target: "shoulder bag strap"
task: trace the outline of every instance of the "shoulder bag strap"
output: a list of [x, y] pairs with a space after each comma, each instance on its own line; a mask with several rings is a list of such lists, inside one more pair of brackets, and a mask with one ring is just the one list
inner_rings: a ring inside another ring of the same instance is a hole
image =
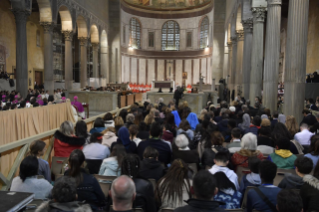
[[259, 188], [253, 188], [262, 199], [269, 207], [273, 212], [277, 212], [276, 206], [272, 203], [270, 201], [260, 190]]

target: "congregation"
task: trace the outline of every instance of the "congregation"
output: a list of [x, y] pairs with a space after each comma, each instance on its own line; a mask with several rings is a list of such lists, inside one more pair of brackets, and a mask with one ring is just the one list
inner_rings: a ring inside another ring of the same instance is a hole
[[[140, 208], [146, 212], [165, 211], [169, 210], [179, 212], [221, 211], [242, 208], [246, 211], [276, 211], [305, 212], [319, 211], [319, 135], [316, 135], [319, 117], [314, 117], [308, 109], [303, 110], [304, 118], [300, 125], [293, 116], [286, 116], [262, 107], [262, 103], [257, 97], [254, 107], [250, 106], [249, 101], [243, 102], [239, 96], [230, 106], [224, 101], [217, 106], [209, 102], [199, 115], [192, 112], [187, 102], [181, 100], [178, 106], [172, 101], [166, 105], [161, 98], [158, 105], [147, 101], [133, 104], [129, 110], [122, 109], [116, 117], [107, 112], [104, 117], [95, 119], [92, 129], [88, 129], [85, 121], [79, 121], [74, 125], [68, 121], [63, 122], [54, 135], [54, 156], [66, 158], [60, 178], [51, 172], [49, 163], [41, 159], [46, 150], [46, 143], [40, 140], [32, 142], [29, 155], [20, 163], [20, 173], [12, 182], [10, 191], [33, 192], [36, 199], [49, 199], [36, 209], [37, 212], [54, 211], [130, 211], [134, 208]], [[112, 176], [117, 177], [112, 183], [110, 191], [106, 193], [102, 190], [97, 176]], [[283, 175], [278, 182], [279, 171]], [[45, 179], [38, 179], [37, 175], [42, 175]]]

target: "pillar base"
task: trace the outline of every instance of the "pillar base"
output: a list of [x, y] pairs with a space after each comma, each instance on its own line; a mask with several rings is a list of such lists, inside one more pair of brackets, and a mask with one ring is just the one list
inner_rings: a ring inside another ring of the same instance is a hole
[[285, 82], [284, 107], [284, 111], [283, 111], [286, 116], [290, 115], [294, 115], [298, 125], [302, 120], [302, 110], [304, 109], [305, 91], [305, 83], [287, 82]]

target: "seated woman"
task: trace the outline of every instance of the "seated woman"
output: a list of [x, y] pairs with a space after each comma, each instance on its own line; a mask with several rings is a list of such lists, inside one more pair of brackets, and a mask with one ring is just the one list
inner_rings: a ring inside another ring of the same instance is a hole
[[181, 159], [177, 159], [173, 161], [166, 175], [158, 181], [158, 184], [156, 190], [156, 200], [161, 209], [164, 208], [172, 208], [174, 209], [188, 204], [185, 201], [191, 198], [190, 190], [192, 185], [192, 181], [188, 177], [188, 166]]
[[252, 133], [247, 133], [242, 137], [241, 144], [242, 149], [241, 150], [234, 153], [231, 159], [232, 162], [234, 166], [237, 166], [248, 167], [248, 159], [251, 157], [256, 157], [260, 159], [261, 160], [263, 160], [263, 154], [259, 151], [257, 149], [257, 136]]
[[202, 155], [201, 162], [204, 168], [206, 166], [211, 167], [215, 164], [214, 160], [217, 153], [221, 151], [226, 152], [229, 154], [229, 150], [227, 148], [223, 147], [224, 138], [222, 134], [220, 132], [216, 131], [212, 133], [211, 132], [210, 138], [205, 143], [205, 147]]
[[118, 131], [123, 125], [124, 127], [124, 122], [121, 116], [117, 116], [114, 120], [115, 127], [116, 131], [116, 135], [118, 136]]
[[189, 139], [185, 134], [181, 134], [177, 136], [175, 141], [175, 145], [173, 145], [173, 160], [176, 159], [181, 159], [186, 163], [199, 163], [199, 155], [197, 151], [198, 150], [190, 150], [189, 145]]
[[64, 177], [61, 177], [56, 181], [52, 190], [52, 196], [53, 200], [44, 202], [39, 206], [38, 207], [36, 211], [39, 212], [43, 212], [64, 211], [79, 211], [92, 212], [90, 205], [86, 204], [81, 204], [81, 203], [77, 201], [77, 187], [76, 183], [74, 179], [70, 177], [62, 176]]
[[69, 161], [69, 167], [70, 167], [64, 174], [64, 176], [69, 176], [75, 179], [76, 180], [77, 188], [78, 201], [86, 201], [91, 207], [94, 212], [94, 210], [103, 209], [105, 206], [105, 196], [98, 182], [94, 176], [87, 173], [83, 167], [85, 161], [85, 157], [82, 151], [77, 149], [70, 154]]
[[110, 113], [106, 113], [106, 114], [103, 118], [104, 121], [104, 125], [106, 129], [109, 127], [115, 127], [115, 123], [114, 123], [112, 114]]
[[142, 141], [141, 139], [137, 137], [138, 131], [138, 126], [134, 124], [131, 124], [129, 128], [130, 140], [135, 142], [136, 146], [138, 146], [138, 144]]
[[38, 159], [39, 166], [38, 171], [38, 175], [42, 175], [48, 182], [51, 182], [51, 172], [50, 168], [49, 163], [41, 158], [44, 154], [46, 150], [46, 143], [40, 140], [36, 140], [38, 141], [34, 141], [30, 146], [30, 155], [37, 157]]
[[137, 155], [133, 154], [127, 154], [124, 158], [121, 164], [121, 175], [126, 175], [130, 177], [131, 177], [135, 184], [136, 188], [136, 197], [133, 203], [133, 208], [141, 208], [145, 211], [150, 212], [156, 211], [156, 210], [153, 187], [151, 183], [147, 180], [143, 179], [139, 177], [140, 161], [139, 157]]
[[149, 136], [149, 131], [148, 127], [145, 122], [141, 122], [139, 125], [139, 131], [137, 135], [137, 137], [143, 140], [144, 140], [148, 139], [150, 135]]
[[221, 205], [219, 206], [220, 208], [229, 209], [235, 209], [240, 208], [240, 203], [242, 198], [242, 194], [238, 191], [236, 191], [236, 187], [235, 186], [228, 178], [224, 172], [216, 172], [214, 175], [216, 182], [218, 190], [218, 193], [214, 196], [214, 200], [226, 203], [225, 205]]
[[109, 176], [120, 176], [121, 174], [120, 164], [121, 164], [123, 159], [126, 154], [126, 152], [125, 147], [121, 144], [115, 144], [112, 150], [111, 154], [109, 158], [104, 159], [102, 163], [98, 174], [100, 175]]
[[61, 124], [60, 129], [55, 132], [54, 137], [55, 137], [54, 144], [54, 152], [55, 156], [60, 157], [69, 157], [70, 153], [75, 149], [82, 149], [84, 144], [86, 143], [86, 139], [82, 137], [78, 137], [74, 136], [74, 127], [71, 121], [66, 121]]
[[144, 151], [143, 155], [143, 159], [141, 162], [141, 167], [139, 171], [139, 176], [144, 178], [145, 179], [155, 179], [157, 182], [164, 174], [164, 166], [160, 163], [162, 162], [158, 161], [159, 153], [157, 150], [150, 146], [148, 146]]
[[116, 131], [114, 127], [108, 127], [107, 129], [102, 132], [103, 136], [102, 144], [108, 147], [109, 148], [111, 147], [112, 143], [116, 142], [118, 138], [116, 135]]
[[89, 168], [90, 174], [96, 174], [99, 172], [100, 166], [102, 162], [105, 158], [109, 157], [110, 153], [109, 148], [101, 144], [103, 135], [99, 133], [93, 133], [90, 138], [90, 143], [84, 146], [83, 151], [84, 154], [86, 159], [87, 165], [88, 170]]
[[319, 157], [319, 135], [315, 135], [313, 136], [312, 136], [310, 140], [311, 140], [310, 148], [309, 149], [309, 153], [304, 155], [306, 156], [304, 157], [306, 157], [310, 158], [313, 162], [313, 168], [315, 168], [317, 163], [318, 163]]
[[90, 135], [87, 130], [87, 125], [84, 121], [80, 120], [82, 121], [77, 121], [75, 128], [75, 134], [77, 137], [81, 137], [86, 139], [86, 143], [84, 144], [88, 144], [90, 140]]
[[99, 117], [100, 118], [97, 118], [94, 122], [94, 123], [93, 127], [90, 131], [91, 134], [96, 132], [100, 133], [106, 129], [104, 123], [103, 119]]
[[182, 133], [186, 133], [186, 135], [190, 138], [188, 139], [193, 140], [194, 136], [194, 134], [193, 130], [192, 130], [190, 125], [188, 121], [184, 119], [184, 120], [181, 121], [178, 129], [176, 134], [177, 136]]
[[125, 148], [127, 153], [136, 153], [136, 151], [137, 147], [135, 142], [130, 140], [130, 137], [129, 132], [127, 128], [123, 126], [123, 128], [122, 126], [118, 132], [118, 137], [117, 142], [114, 142], [111, 146], [111, 151], [113, 147], [113, 146], [118, 143], [123, 144]]
[[35, 193], [35, 199], [44, 199], [48, 198], [50, 194], [53, 187], [46, 179], [37, 179], [37, 175], [38, 171], [39, 163], [37, 158], [33, 156], [27, 156], [27, 157], [23, 159], [20, 165], [20, 171], [19, 176], [15, 177], [12, 182], [11, 186], [10, 191]]

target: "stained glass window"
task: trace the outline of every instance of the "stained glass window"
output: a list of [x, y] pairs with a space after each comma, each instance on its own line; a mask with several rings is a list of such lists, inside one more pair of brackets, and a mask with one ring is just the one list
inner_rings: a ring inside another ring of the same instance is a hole
[[140, 22], [135, 18], [131, 18], [130, 23], [130, 43], [132, 48], [139, 49], [141, 48], [141, 31]]
[[174, 21], [168, 21], [163, 25], [162, 32], [162, 51], [171, 50], [179, 50], [180, 44], [180, 31], [178, 23]]
[[200, 30], [200, 48], [202, 48], [202, 49], [207, 47], [208, 43], [208, 37], [209, 25], [209, 21], [207, 17], [207, 16], [202, 20]]

